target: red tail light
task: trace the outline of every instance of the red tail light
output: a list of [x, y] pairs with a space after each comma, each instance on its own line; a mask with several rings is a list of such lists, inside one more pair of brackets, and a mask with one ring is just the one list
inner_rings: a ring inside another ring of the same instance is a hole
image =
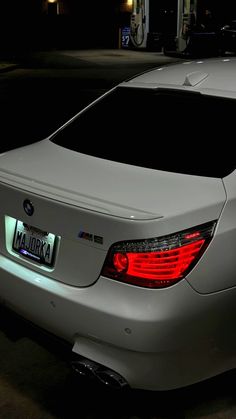
[[212, 222], [199, 226], [195, 228], [159, 238], [134, 241], [129, 241], [117, 243], [112, 246], [109, 251], [101, 274], [110, 278], [132, 284], [152, 288], [161, 288], [169, 286], [177, 282], [185, 276], [193, 267], [206, 249], [212, 237], [216, 223]]

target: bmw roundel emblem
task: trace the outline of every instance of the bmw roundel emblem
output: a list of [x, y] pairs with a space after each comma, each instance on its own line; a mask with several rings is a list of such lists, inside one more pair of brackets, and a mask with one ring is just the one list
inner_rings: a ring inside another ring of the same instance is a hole
[[34, 207], [31, 201], [27, 199], [25, 201], [24, 199], [23, 206], [25, 212], [28, 216], [32, 216], [34, 212]]

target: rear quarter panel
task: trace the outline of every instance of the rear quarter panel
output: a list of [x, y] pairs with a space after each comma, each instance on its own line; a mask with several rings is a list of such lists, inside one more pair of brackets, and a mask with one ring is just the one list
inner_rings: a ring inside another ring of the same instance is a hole
[[223, 179], [223, 183], [225, 188], [227, 199], [221, 214], [214, 237], [209, 247], [200, 261], [193, 271], [189, 275], [187, 279], [194, 289], [200, 293], [206, 294], [215, 292], [234, 287], [236, 286], [236, 171], [235, 171]]

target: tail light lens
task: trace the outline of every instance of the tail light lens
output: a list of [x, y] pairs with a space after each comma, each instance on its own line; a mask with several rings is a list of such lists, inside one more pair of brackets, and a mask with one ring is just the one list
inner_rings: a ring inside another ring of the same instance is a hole
[[216, 223], [215, 221], [194, 228], [158, 238], [133, 241], [127, 241], [116, 243], [110, 248], [101, 273], [103, 276], [127, 283], [150, 288], [162, 288], [167, 287], [181, 280], [194, 266], [206, 249], [213, 235]]

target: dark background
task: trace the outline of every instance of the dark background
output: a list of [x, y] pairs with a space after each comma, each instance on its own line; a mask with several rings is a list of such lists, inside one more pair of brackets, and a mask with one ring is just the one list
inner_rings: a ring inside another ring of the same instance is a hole
[[[47, 9], [47, 0], [6, 0], [1, 2], [0, 11], [0, 57], [19, 56], [26, 54], [34, 50], [57, 48], [117, 48], [119, 41], [119, 28], [124, 26], [129, 25], [131, 9], [127, 9], [127, 5], [126, 0], [58, 0], [60, 4], [60, 15], [54, 15], [56, 4], [49, 4]], [[228, 23], [232, 18], [236, 18], [236, 0], [198, 0], [198, 12], [200, 16], [203, 11], [207, 7], [211, 9], [213, 16], [219, 26]]]
[[[114, 56], [110, 50], [91, 54], [76, 53], [76, 49], [97, 48], [117, 48], [118, 27], [125, 22], [127, 15], [120, 12], [120, 2], [116, 0], [91, 1], [87, 0], [68, 0], [69, 12], [61, 16], [45, 15], [41, 8], [41, 0], [3, 0], [0, 7], [0, 58], [11, 59], [17, 63], [17, 67], [11, 71], [0, 74], [1, 123], [1, 145], [0, 152], [44, 138], [89, 102], [122, 80], [153, 67], [171, 62], [160, 54], [141, 52], [126, 53], [119, 50]], [[234, 371], [188, 388], [169, 392], [155, 392], [133, 391], [122, 393], [112, 392], [98, 384], [75, 379], [70, 371], [70, 347], [68, 353], [59, 349], [59, 345], [53, 344], [50, 338], [41, 337], [39, 332], [1, 308], [0, 313], [0, 419], [66, 419], [70, 418], [91, 419], [231, 419], [236, 418], [236, 394], [235, 389], [236, 375]], [[118, 118], [129, 114], [128, 106], [123, 108]], [[75, 53], [71, 55], [62, 49], [74, 49]]]
[[52, 47], [57, 48], [80, 48], [101, 47], [114, 48], [118, 46], [118, 28], [121, 20], [123, 20], [126, 14], [120, 12], [121, 0], [112, 0], [94, 1], [66, 0], [62, 14], [56, 15], [52, 12], [54, 4], [49, 5], [48, 13], [42, 8], [43, 0], [7, 0], [1, 3], [0, 18], [0, 53], [7, 55], [11, 53], [19, 54], [25, 52], [38, 49], [43, 49]]

